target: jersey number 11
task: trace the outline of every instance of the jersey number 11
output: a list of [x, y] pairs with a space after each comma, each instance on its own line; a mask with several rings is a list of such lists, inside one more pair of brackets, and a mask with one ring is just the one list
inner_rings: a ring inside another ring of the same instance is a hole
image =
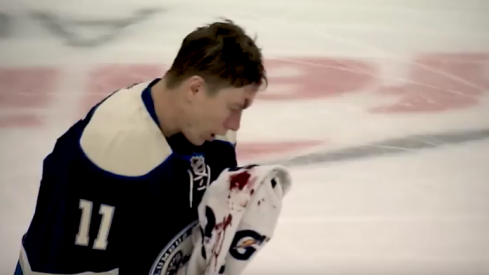
[[[99, 213], [102, 217], [96, 239], [93, 244], [93, 249], [101, 250], [105, 250], [107, 248], [109, 231], [111, 226], [113, 216], [115, 207], [102, 204], [100, 207]], [[90, 241], [89, 236], [89, 232], [92, 214], [93, 202], [81, 199], [79, 204], [82, 214], [78, 233], [76, 237], [75, 244], [81, 246], [88, 246]]]

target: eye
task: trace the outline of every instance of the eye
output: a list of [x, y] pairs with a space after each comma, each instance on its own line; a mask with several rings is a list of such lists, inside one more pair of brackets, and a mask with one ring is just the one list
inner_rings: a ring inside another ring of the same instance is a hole
[[231, 111], [236, 112], [240, 112], [242, 110], [241, 106], [231, 106], [230, 109]]

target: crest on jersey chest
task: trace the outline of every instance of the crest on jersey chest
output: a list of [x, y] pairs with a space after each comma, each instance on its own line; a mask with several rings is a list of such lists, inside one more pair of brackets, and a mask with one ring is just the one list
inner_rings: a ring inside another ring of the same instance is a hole
[[193, 232], [198, 228], [198, 221], [194, 221], [176, 235], [164, 248], [160, 253], [154, 262], [148, 275], [178, 275], [186, 273], [184, 267], [188, 262], [191, 256], [194, 246], [192, 239]]
[[195, 155], [190, 158], [190, 167], [188, 170], [189, 177], [191, 186], [190, 191], [190, 204], [192, 208], [193, 194], [195, 188], [199, 192], [204, 190], [209, 186], [211, 179], [211, 171], [210, 166], [206, 164], [205, 159], [203, 155]]

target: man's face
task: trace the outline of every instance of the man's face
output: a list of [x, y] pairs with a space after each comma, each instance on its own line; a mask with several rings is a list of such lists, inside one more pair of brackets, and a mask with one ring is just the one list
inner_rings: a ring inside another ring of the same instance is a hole
[[193, 88], [190, 86], [190, 96], [187, 114], [188, 122], [184, 128], [183, 133], [189, 141], [196, 145], [201, 145], [207, 140], [213, 140], [214, 136], [219, 135], [225, 135], [228, 130], [238, 131], [240, 125], [242, 111], [251, 105], [256, 95], [257, 90], [257, 86], [247, 86], [239, 88], [226, 88], [216, 91], [211, 95], [207, 90], [206, 85], [200, 85], [198, 80]]

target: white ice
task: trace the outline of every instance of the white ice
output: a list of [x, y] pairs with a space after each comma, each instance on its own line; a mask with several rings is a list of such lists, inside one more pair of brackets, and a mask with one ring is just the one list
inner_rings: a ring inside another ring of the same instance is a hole
[[[421, 53], [489, 53], [489, 1], [485, 0], [321, 0], [179, 1], [90, 0], [77, 3], [58, 0], [40, 1], [0, 1], [0, 10], [15, 17], [13, 31], [20, 33], [0, 40], [0, 65], [4, 67], [22, 67], [52, 65], [63, 67], [67, 73], [60, 88], [66, 90], [49, 109], [36, 110], [46, 116], [43, 128], [0, 128], [0, 269], [2, 274], [12, 274], [16, 263], [21, 237], [28, 226], [34, 210], [43, 157], [51, 150], [55, 140], [74, 120], [70, 115], [82, 95], [83, 73], [96, 64], [111, 63], [170, 63], [184, 35], [197, 26], [226, 16], [256, 35], [267, 59], [286, 60], [296, 57], [357, 58], [374, 62], [380, 67], [381, 82], [390, 85], [405, 83], [408, 77], [407, 67], [413, 64], [413, 57]], [[273, 239], [249, 267], [246, 274], [333, 274], [337, 275], [432, 274], [480, 275], [489, 273], [489, 140], [481, 138], [477, 141], [455, 144], [439, 140], [429, 141], [443, 145], [432, 149], [409, 150], [405, 153], [291, 167], [295, 184], [285, 201], [283, 214]], [[477, 98], [480, 103], [471, 107], [430, 113], [370, 114], [367, 109], [382, 104], [395, 102], [393, 98], [372, 95], [370, 86], [359, 92], [322, 100], [288, 101], [260, 101], [246, 113], [239, 139], [241, 143], [313, 140], [327, 140], [324, 145], [311, 151], [332, 152], [394, 138], [450, 132], [489, 129], [489, 106], [488, 87], [448, 74], [446, 78], [481, 91]], [[33, 9], [51, 11], [61, 15], [94, 18], [126, 16], [136, 9], [162, 7], [163, 12], [126, 29], [116, 40], [93, 49], [67, 46], [27, 17]], [[489, 80], [489, 63], [485, 62], [481, 73]], [[277, 87], [271, 82], [270, 90], [279, 91], [288, 87]], [[322, 65], [308, 64], [322, 70]]]

